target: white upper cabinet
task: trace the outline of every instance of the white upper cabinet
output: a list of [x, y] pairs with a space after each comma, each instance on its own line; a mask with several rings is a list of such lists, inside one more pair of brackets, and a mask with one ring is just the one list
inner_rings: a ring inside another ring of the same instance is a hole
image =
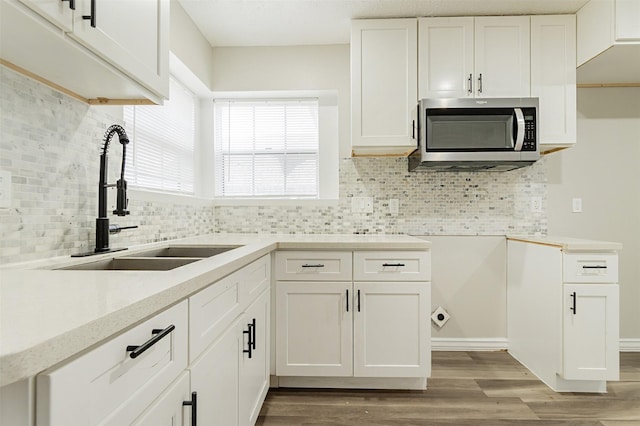
[[636, 0], [591, 0], [577, 12], [577, 83], [582, 84], [613, 84], [640, 83], [640, 3]]
[[354, 153], [405, 153], [415, 148], [412, 136], [412, 113], [417, 103], [417, 18], [408, 19], [390, 19], [356, 20], [352, 22], [351, 43], [351, 94], [352, 146]]
[[168, 68], [169, 51], [163, 47], [169, 46], [169, 2], [164, 0], [129, 1], [121, 0], [76, 0], [76, 12], [74, 16], [74, 31], [69, 35], [112, 64], [116, 64], [121, 70], [157, 93], [169, 95]]
[[71, 32], [73, 29], [74, 10], [76, 10], [76, 0], [19, 0], [23, 3], [28, 6], [46, 19], [50, 21], [62, 29], [66, 32]]
[[530, 33], [528, 16], [519, 16], [517, 17], [481, 17], [475, 18], [475, 83], [474, 92], [476, 97], [530, 97]]
[[542, 152], [572, 146], [576, 140], [576, 73], [574, 61], [576, 53], [576, 24], [575, 15], [543, 15], [531, 17], [531, 96], [539, 98], [539, 138]]
[[498, 17], [420, 18], [419, 23], [419, 88], [420, 98], [509, 97], [530, 97], [530, 40], [529, 17], [522, 17]]
[[418, 82], [420, 98], [461, 98], [473, 96], [474, 54], [474, 17], [455, 17], [453, 18], [420, 18], [418, 22], [419, 28], [419, 47], [418, 60], [419, 78]]
[[133, 103], [147, 102], [160, 103], [169, 95], [169, 0], [130, 1], [112, 0], [0, 0], [0, 50], [3, 62], [10, 67], [33, 77], [63, 92], [89, 103], [101, 103], [105, 100], [129, 100]]

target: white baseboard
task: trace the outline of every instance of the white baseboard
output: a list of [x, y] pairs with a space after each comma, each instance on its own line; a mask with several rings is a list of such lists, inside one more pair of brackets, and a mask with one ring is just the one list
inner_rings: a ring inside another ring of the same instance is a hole
[[495, 351], [508, 349], [508, 340], [505, 338], [432, 338], [431, 341], [433, 351]]
[[620, 352], [640, 352], [640, 339], [620, 339], [620, 344], [619, 348]]
[[[504, 338], [431, 338], [432, 351], [490, 351], [505, 350], [509, 348], [508, 339]], [[619, 348], [620, 352], [640, 352], [640, 339], [620, 339]]]

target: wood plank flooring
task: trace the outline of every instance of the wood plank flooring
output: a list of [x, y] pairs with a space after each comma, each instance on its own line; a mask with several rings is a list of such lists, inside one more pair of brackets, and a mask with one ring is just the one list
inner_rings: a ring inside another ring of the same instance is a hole
[[507, 353], [501, 352], [433, 352], [432, 374], [426, 391], [332, 390], [308, 389], [270, 389], [256, 425], [266, 426], [303, 425], [408, 425], [477, 425], [481, 426], [532, 425], [557, 425], [640, 426], [640, 353], [621, 353], [621, 381], [608, 382], [608, 394], [555, 393]]

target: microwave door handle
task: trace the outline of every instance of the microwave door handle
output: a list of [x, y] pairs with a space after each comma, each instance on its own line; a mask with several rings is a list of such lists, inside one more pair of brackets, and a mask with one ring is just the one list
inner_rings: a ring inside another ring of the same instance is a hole
[[521, 108], [515, 108], [514, 110], [516, 117], [517, 134], [514, 149], [514, 151], [521, 151], [523, 146], [524, 139], [525, 133], [525, 122], [523, 113]]

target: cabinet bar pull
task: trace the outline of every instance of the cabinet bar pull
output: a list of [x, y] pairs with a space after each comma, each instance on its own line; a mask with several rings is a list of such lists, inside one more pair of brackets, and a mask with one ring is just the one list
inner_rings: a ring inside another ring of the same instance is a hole
[[257, 319], [253, 318], [251, 326], [252, 326], [252, 341], [251, 339], [252, 345], [252, 349], [255, 350], [256, 350], [256, 320]]
[[163, 329], [153, 329], [152, 331], [153, 337], [141, 345], [138, 346], [134, 345], [130, 345], [126, 347], [126, 351], [130, 352], [130, 358], [134, 359], [136, 358], [153, 346], [170, 333], [175, 329], [175, 325], [171, 324], [167, 328]]
[[382, 266], [385, 267], [403, 267], [406, 265], [403, 263], [383, 263]]
[[478, 93], [482, 93], [483, 89], [482, 88], [482, 73], [479, 74], [478, 83]]
[[251, 359], [252, 357], [252, 351], [253, 347], [252, 338], [252, 328], [253, 324], [247, 324], [248, 328], [248, 330], [244, 330], [243, 333], [248, 335], [248, 340], [247, 349], [243, 349], [243, 353], [247, 353], [248, 354], [248, 358]]
[[573, 299], [572, 303], [572, 307], [570, 307], [570, 310], [572, 310], [574, 315], [576, 314], [576, 301], [577, 297], [576, 292], [573, 292], [571, 295], [572, 299]]
[[350, 290], [346, 289], [346, 311], [349, 312], [349, 291]]
[[359, 312], [361, 311], [360, 300], [360, 291], [358, 288], [357, 293], [357, 311]]
[[91, 27], [95, 28], [96, 26], [96, 0], [91, 0], [90, 8], [91, 14], [89, 15], [84, 15], [83, 14], [82, 19], [86, 20], [90, 20]]
[[585, 269], [607, 269], [607, 266], [596, 265], [592, 266], [588, 265], [583, 265], [582, 268]]
[[303, 263], [302, 268], [322, 268], [326, 265], [322, 264], [304, 264]]
[[468, 93], [471, 94], [472, 94], [473, 90], [472, 89], [472, 74], [469, 74], [468, 83]]
[[69, 7], [71, 10], [75, 10], [75, 0], [60, 0], [64, 2], [67, 1], [69, 1]]
[[185, 406], [191, 406], [191, 426], [197, 426], [197, 392], [192, 392], [190, 401], [183, 401], [182, 405]]

